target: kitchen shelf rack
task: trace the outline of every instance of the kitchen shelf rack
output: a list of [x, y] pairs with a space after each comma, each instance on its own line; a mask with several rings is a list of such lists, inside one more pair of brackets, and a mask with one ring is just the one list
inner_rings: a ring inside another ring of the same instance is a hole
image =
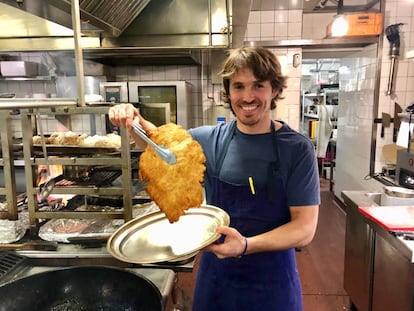
[[[64, 218], [85, 219], [123, 219], [126, 221], [132, 219], [132, 197], [131, 158], [131, 146], [129, 136], [126, 130], [121, 127], [121, 146], [118, 153], [100, 154], [90, 154], [89, 156], [83, 157], [76, 155], [66, 155], [69, 157], [58, 157], [36, 156], [34, 149], [32, 138], [35, 133], [33, 127], [38, 117], [43, 115], [64, 117], [70, 121], [72, 115], [106, 115], [108, 111], [108, 107], [80, 107], [48, 107], [21, 109], [20, 111], [22, 124], [23, 150], [25, 164], [27, 196], [29, 213], [30, 229], [36, 229], [40, 219]], [[62, 210], [48, 211], [40, 211], [38, 208], [38, 202], [37, 198], [42, 188], [36, 184], [37, 174], [36, 170], [39, 165], [64, 165], [109, 166], [120, 168], [122, 172], [121, 176], [122, 186], [98, 186], [92, 187], [88, 186], [70, 187], [55, 187], [51, 190], [50, 194], [61, 194], [118, 196], [123, 198], [123, 210], [98, 211], [66, 211]]]
[[11, 118], [9, 110], [0, 110], [0, 127], [1, 147], [2, 157], [0, 161], [0, 166], [4, 167], [3, 168], [4, 176], [4, 187], [0, 188], [0, 195], [5, 196], [7, 205], [7, 211], [0, 211], [0, 219], [18, 220], [17, 202], [16, 181], [14, 161], [14, 157], [11, 124]]
[[[336, 110], [338, 106], [338, 89], [324, 89], [322, 92], [314, 93], [302, 92], [301, 109], [301, 129], [302, 133], [308, 133], [309, 131], [307, 120], [319, 120], [319, 104], [324, 104], [331, 112], [331, 120], [335, 123], [337, 114]], [[316, 105], [314, 104], [315, 100], [318, 104]]]

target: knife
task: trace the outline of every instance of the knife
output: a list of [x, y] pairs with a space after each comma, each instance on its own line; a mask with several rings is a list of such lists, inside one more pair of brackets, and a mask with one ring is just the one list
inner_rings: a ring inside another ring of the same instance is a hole
[[401, 106], [397, 103], [395, 101], [394, 106], [394, 116], [393, 120], [394, 125], [393, 130], [393, 142], [395, 143], [397, 140], [397, 138], [401, 123], [401, 118], [397, 115], [402, 112], [402, 110]]

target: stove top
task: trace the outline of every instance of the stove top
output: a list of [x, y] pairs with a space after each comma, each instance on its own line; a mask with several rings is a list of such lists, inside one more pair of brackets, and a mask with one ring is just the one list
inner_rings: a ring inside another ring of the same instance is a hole
[[[39, 273], [55, 270], [67, 268], [69, 267], [43, 266], [29, 264], [29, 258], [19, 255], [14, 252], [5, 252], [0, 254], [0, 285], [25, 277], [27, 277]], [[152, 282], [159, 290], [161, 294], [164, 308], [167, 304], [167, 301], [172, 293], [176, 278], [176, 274], [172, 269], [156, 268], [123, 268], [132, 273], [143, 276]]]

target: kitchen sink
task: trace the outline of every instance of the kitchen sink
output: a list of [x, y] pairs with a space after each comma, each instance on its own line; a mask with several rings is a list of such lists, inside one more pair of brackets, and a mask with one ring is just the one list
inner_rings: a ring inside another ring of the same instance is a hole
[[382, 193], [372, 192], [369, 192], [365, 193], [365, 195], [366, 196], [371, 200], [377, 205], [381, 205], [381, 197]]

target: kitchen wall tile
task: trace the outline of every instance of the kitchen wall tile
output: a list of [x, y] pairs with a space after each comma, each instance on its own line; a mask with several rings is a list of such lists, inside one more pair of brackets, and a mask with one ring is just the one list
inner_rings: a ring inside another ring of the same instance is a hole
[[261, 24], [260, 29], [260, 36], [262, 40], [273, 40], [274, 36], [274, 30], [273, 23], [268, 23], [266, 24]]
[[141, 66], [139, 72], [139, 77], [137, 77], [139, 81], [153, 81], [153, 71], [151, 66]]
[[414, 104], [414, 91], [407, 91], [406, 93], [406, 97], [404, 101], [402, 102], [406, 104], [403, 106], [408, 106], [412, 104]]
[[129, 74], [134, 75], [133, 73], [129, 73], [129, 68], [132, 71], [133, 68], [130, 66], [116, 66], [114, 70], [114, 74], [117, 78], [118, 80], [120, 77], [127, 78], [124, 80], [127, 80]]
[[391, 17], [395, 18], [397, 15], [397, 10], [398, 6], [396, 1], [387, 1], [385, 11], [385, 17]]
[[248, 19], [248, 24], [251, 24], [256, 23], [260, 24], [261, 16], [261, 12], [259, 11], [250, 11], [250, 13]]
[[412, 13], [412, 11], [413, 3], [408, 1], [401, 1], [403, 2], [399, 2], [397, 8], [396, 12], [396, 16], [401, 17], [405, 16], [410, 17]]
[[288, 77], [288, 80], [287, 80], [290, 92], [291, 91], [296, 91], [300, 92], [301, 80], [302, 79], [295, 77]]
[[277, 23], [287, 23], [288, 21], [289, 16], [288, 12], [290, 12], [287, 10], [278, 10], [274, 12], [274, 22]]
[[16, 91], [16, 96], [17, 94], [19, 95], [15, 97], [31, 97], [32, 93], [33, 95], [32, 83], [21, 83], [15, 82], [17, 83], [13, 83], [18, 91]]
[[408, 71], [407, 75], [410, 76], [414, 76], [414, 60], [412, 59], [408, 61]]
[[288, 35], [288, 24], [286, 23], [275, 23], [274, 26], [274, 36], [276, 40], [285, 39], [287, 39]]
[[43, 81], [33, 81], [31, 84], [31, 95], [35, 94], [36, 93], [45, 93], [45, 91]]
[[302, 21], [302, 10], [289, 10], [288, 13], [288, 22], [301, 23]]
[[178, 80], [178, 66], [166, 66], [165, 69], [165, 76], [166, 80]]
[[395, 91], [398, 92], [405, 92], [407, 89], [407, 78], [405, 77], [400, 77], [396, 79], [395, 84]]
[[182, 66], [179, 70], [179, 74], [178, 79], [181, 80], [187, 80], [191, 79], [191, 67], [187, 66]]
[[293, 38], [299, 39], [301, 38], [302, 32], [302, 24], [299, 22], [289, 22], [288, 25], [288, 38], [291, 39], [295, 39]]
[[248, 39], [252, 40], [252, 38], [260, 38], [261, 25], [259, 24], [248, 24], [247, 27], [247, 35]]
[[166, 80], [165, 66], [154, 66], [152, 69], [153, 74], [152, 75], [152, 80], [157, 81], [162, 81]]
[[198, 80], [200, 76], [200, 72], [201, 73], [198, 66], [190, 66], [190, 74], [191, 80]]
[[316, 13], [312, 14], [303, 14], [302, 21], [302, 39], [321, 39], [326, 37], [326, 26], [332, 21], [335, 14], [331, 13]]
[[263, 24], [270, 23], [274, 23], [275, 17], [275, 12], [273, 11], [260, 11], [260, 23]]
[[402, 79], [403, 82], [405, 80], [407, 84], [406, 85], [406, 91], [414, 91], [414, 77], [407, 77], [406, 79]]
[[398, 78], [399, 77], [404, 77], [408, 76], [408, 61], [400, 60], [398, 62], [397, 74], [396, 72]]

